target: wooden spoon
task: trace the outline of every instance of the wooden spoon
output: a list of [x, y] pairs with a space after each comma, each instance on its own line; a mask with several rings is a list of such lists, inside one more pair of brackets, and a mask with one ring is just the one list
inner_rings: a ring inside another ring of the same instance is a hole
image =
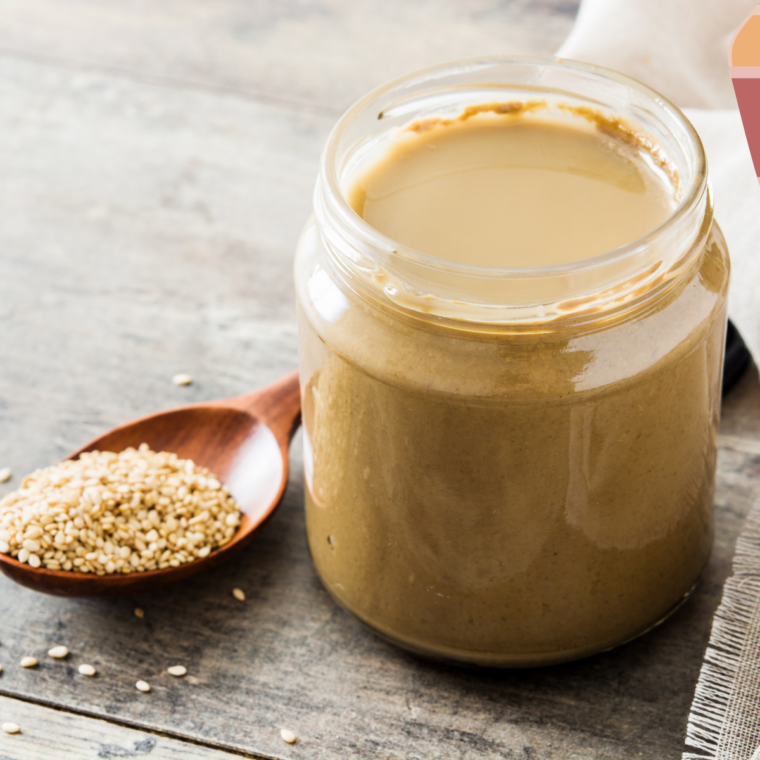
[[218, 565], [235, 554], [249, 542], [282, 500], [288, 477], [288, 450], [290, 441], [300, 422], [300, 393], [298, 372], [294, 371], [281, 380], [257, 392], [229, 399], [191, 405], [145, 417], [113, 429], [72, 454], [68, 459], [75, 459], [83, 452], [96, 450], [117, 452], [146, 443], [155, 451], [169, 451], [210, 469], [230, 490], [243, 513], [240, 527], [230, 542], [203, 558], [177, 567], [141, 572], [102, 575], [31, 567], [0, 553], [0, 571], [15, 581], [36, 591], [67, 597], [103, 597], [122, 596], [148, 592], [188, 578]]

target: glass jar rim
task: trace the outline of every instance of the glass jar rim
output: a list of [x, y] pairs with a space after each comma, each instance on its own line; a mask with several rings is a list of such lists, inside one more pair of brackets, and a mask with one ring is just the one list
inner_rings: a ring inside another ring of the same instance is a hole
[[[313, 201], [317, 226], [336, 272], [342, 271], [347, 287], [402, 311], [472, 323], [546, 323], [556, 319], [631, 308], [667, 291], [691, 267], [712, 226], [712, 205], [705, 154], [700, 138], [686, 116], [676, 106], [649, 87], [629, 77], [595, 65], [548, 56], [492, 56], [445, 63], [405, 75], [370, 92], [350, 108], [334, 126], [323, 152]], [[544, 108], [618, 129], [622, 139], [631, 139], [667, 172], [675, 169], [682, 194], [670, 215], [646, 235], [605, 253], [561, 264], [529, 267], [495, 267], [454, 262], [405, 246], [376, 230], [356, 213], [345, 198], [341, 184], [384, 141], [416, 120], [463, 112], [472, 105], [494, 106], [498, 97], [534, 105], [536, 96]]]
[[[707, 163], [702, 143], [694, 127], [682, 111], [670, 101], [640, 81], [606, 68], [578, 61], [550, 56], [502, 56], [498, 55], [457, 60], [421, 69], [390, 81], [369, 92], [346, 111], [333, 128], [322, 154], [320, 167], [331, 205], [342, 221], [389, 252], [425, 266], [458, 274], [493, 277], [524, 277], [572, 273], [606, 264], [636, 252], [688, 215], [704, 194], [707, 186]], [[552, 65], [605, 78], [633, 89], [647, 96], [678, 122], [688, 137], [697, 160], [694, 178], [669, 216], [659, 225], [644, 235], [626, 244], [598, 255], [562, 264], [531, 267], [499, 267], [453, 262], [404, 245], [378, 231], [359, 216], [349, 204], [341, 191], [335, 159], [340, 141], [346, 130], [358, 115], [387, 93], [428, 81], [433, 82], [441, 75], [457, 72], [473, 72], [503, 64], [525, 64]]]

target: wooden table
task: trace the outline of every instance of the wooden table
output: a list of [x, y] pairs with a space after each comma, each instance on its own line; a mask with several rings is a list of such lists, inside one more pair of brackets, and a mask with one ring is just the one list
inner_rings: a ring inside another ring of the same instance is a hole
[[[319, 153], [334, 120], [355, 98], [392, 76], [446, 59], [499, 52], [552, 52], [572, 26], [576, 0], [433, 2], [393, 0], [166, 0], [0, 0], [0, 194], [0, 467], [10, 465], [16, 474], [0, 495], [17, 485], [24, 472], [52, 463], [105, 428], [155, 409], [242, 393], [276, 379], [297, 363], [291, 263], [297, 235], [309, 212]], [[717, 540], [713, 560], [694, 599], [660, 629], [616, 651], [566, 666], [515, 673], [464, 670], [422, 662], [378, 640], [331, 603], [312, 571], [304, 541], [300, 439], [293, 444], [293, 474], [285, 501], [266, 530], [241, 558], [191, 584], [135, 600], [71, 601], [39, 596], [0, 578], [0, 720], [21, 723], [21, 735], [0, 734], [0, 756], [5, 760], [108, 758], [344, 757], [391, 758], [679, 758], [692, 693], [739, 527], [760, 487], [760, 383], [753, 369], [726, 400], [716, 502]], [[53, 644], [66, 644], [73, 654], [64, 662], [44, 655]], [[169, 380], [175, 372], [190, 372], [197, 382], [177, 389]], [[86, 680], [75, 671], [82, 661], [96, 665], [99, 677]], [[188, 677], [174, 680], [164, 670], [175, 662], [187, 665]], [[29, 653], [40, 658], [39, 668], [25, 671], [17, 662]], [[295, 731], [299, 741], [291, 747], [278, 737], [281, 726]], [[135, 691], [138, 677], [152, 683], [150, 695]], [[230, 595], [237, 585], [249, 595], [243, 605]]]

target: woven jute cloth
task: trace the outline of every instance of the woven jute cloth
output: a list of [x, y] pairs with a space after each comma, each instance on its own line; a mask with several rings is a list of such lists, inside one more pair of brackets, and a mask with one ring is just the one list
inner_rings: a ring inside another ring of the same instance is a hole
[[[755, 0], [583, 0], [575, 27], [557, 55], [616, 69], [653, 87], [686, 111], [705, 145], [714, 193], [716, 217], [728, 241], [732, 264], [732, 279], [729, 295], [729, 313], [755, 358], [760, 357], [760, 188], [735, 100], [729, 69], [729, 48], [732, 36], [758, 4]], [[738, 539], [732, 575], [725, 585], [722, 603], [718, 609], [690, 713], [683, 760], [760, 760], [760, 503], [753, 508]]]
[[721, 603], [714, 618], [710, 641], [704, 660], [691, 709], [687, 731], [687, 749], [682, 760], [700, 760], [704, 758], [726, 760], [760, 760], [760, 504], [756, 504], [748, 517], [737, 543], [732, 575], [726, 583]]

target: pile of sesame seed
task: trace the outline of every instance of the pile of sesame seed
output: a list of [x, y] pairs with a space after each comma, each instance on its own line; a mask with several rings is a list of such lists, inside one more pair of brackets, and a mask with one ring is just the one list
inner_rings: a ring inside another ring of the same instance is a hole
[[156, 453], [143, 443], [138, 449], [129, 448], [119, 453], [103, 452], [84, 453], [77, 460], [65, 461], [27, 476], [19, 489], [6, 495], [0, 502], [0, 551], [34, 567], [99, 574], [127, 573], [174, 567], [203, 557], [231, 540], [240, 523], [240, 510], [229, 492], [208, 470], [168, 452]]

